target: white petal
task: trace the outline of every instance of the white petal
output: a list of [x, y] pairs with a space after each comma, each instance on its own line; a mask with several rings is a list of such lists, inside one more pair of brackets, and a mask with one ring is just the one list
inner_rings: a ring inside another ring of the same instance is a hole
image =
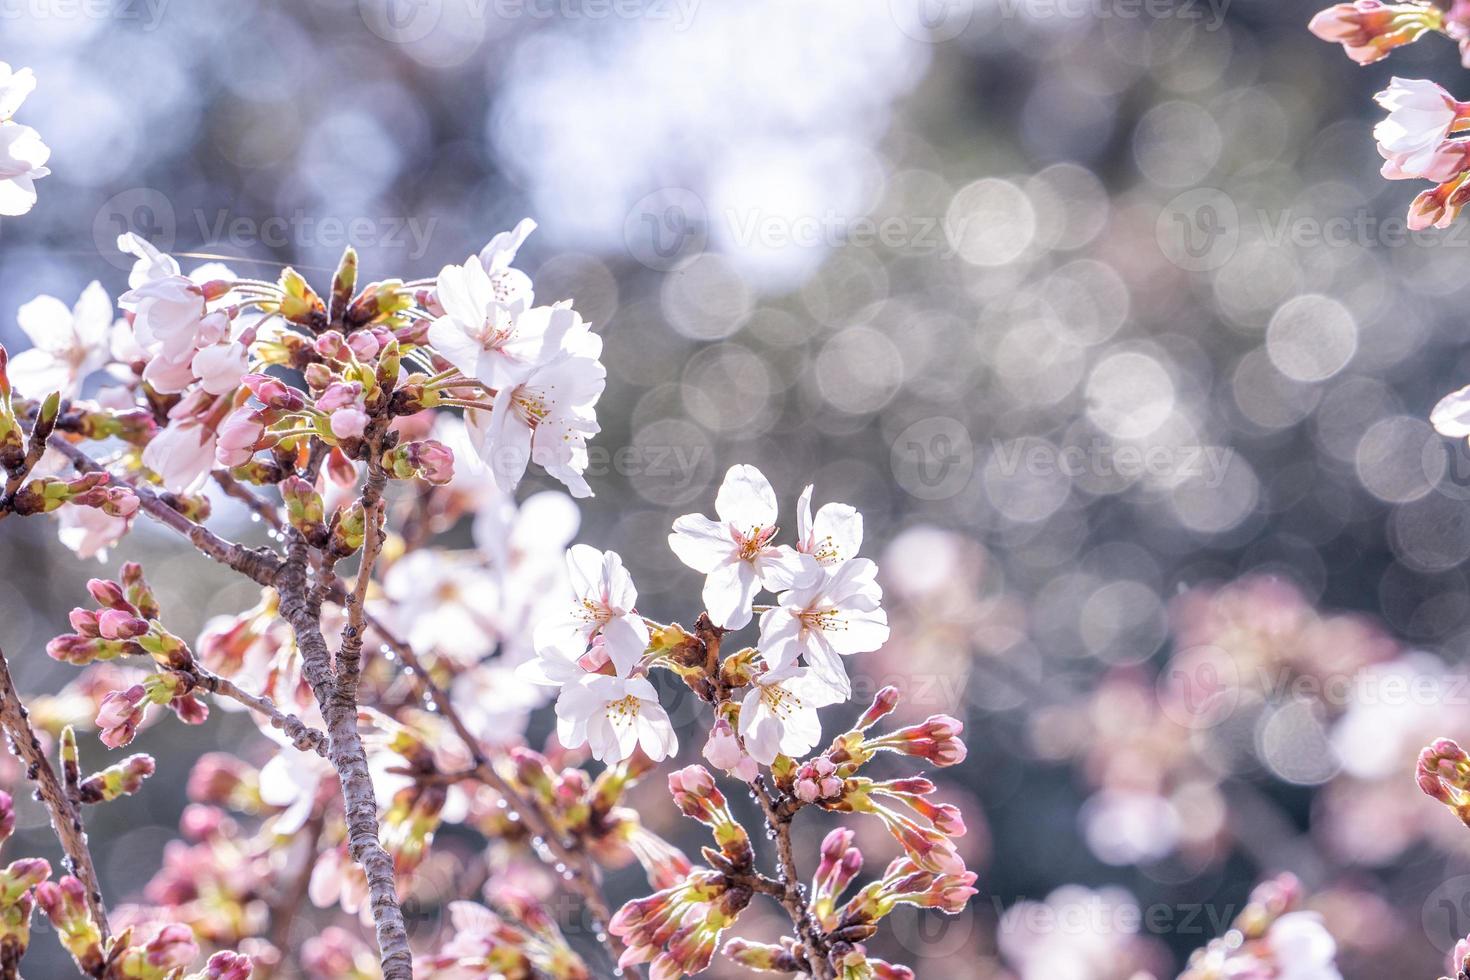
[[776, 524], [778, 510], [777, 499], [769, 482], [756, 467], [745, 464], [730, 467], [717, 494], [715, 508], [720, 518], [746, 534], [754, 528], [769, 528]]
[[669, 538], [669, 546], [685, 565], [699, 572], [708, 574], [736, 554], [736, 547], [727, 526], [699, 514], [690, 514], [679, 517], [673, 524], [673, 532]]
[[748, 561], [734, 561], [718, 567], [708, 574], [703, 591], [703, 600], [712, 622], [717, 626], [732, 630], [742, 628], [750, 622], [754, 598], [760, 588], [755, 569]]

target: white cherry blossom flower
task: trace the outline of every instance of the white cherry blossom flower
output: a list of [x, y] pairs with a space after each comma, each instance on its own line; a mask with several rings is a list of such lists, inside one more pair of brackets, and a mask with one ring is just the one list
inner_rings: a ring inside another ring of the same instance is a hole
[[814, 486], [808, 485], [803, 491], [798, 502], [796, 551], [812, 556], [820, 565], [827, 567], [838, 565], [856, 556], [861, 546], [863, 534], [862, 515], [850, 505], [834, 502], [827, 503], [820, 508], [813, 519], [811, 502]]
[[606, 368], [594, 357], [565, 352], [550, 362], [533, 368], [524, 378], [499, 388], [487, 420], [482, 411], [469, 412], [468, 425], [480, 455], [489, 466], [502, 490], [513, 491], [523, 476], [532, 460], [565, 485], [574, 497], [590, 497], [593, 492], [582, 475], [588, 463], [586, 439], [599, 431], [594, 407], [605, 386]]
[[139, 343], [148, 353], [176, 362], [189, 360], [199, 345], [199, 335], [207, 313], [203, 292], [197, 284], [183, 275], [171, 275], [163, 278], [152, 279], [124, 293], [119, 299], [119, 304], [134, 313], [133, 329]]
[[760, 764], [771, 765], [779, 753], [798, 759], [816, 746], [821, 738], [821, 727], [817, 708], [843, 701], [830, 686], [805, 667], [789, 666], [769, 671], [756, 679], [742, 701], [739, 728], [747, 753]]
[[211, 394], [221, 395], [235, 391], [247, 369], [248, 353], [246, 345], [238, 341], [202, 346], [189, 363], [192, 374], [198, 379], [203, 390]]
[[512, 231], [497, 233], [478, 254], [478, 259], [489, 276], [503, 304], [524, 309], [531, 305], [533, 294], [531, 281], [525, 273], [510, 267], [521, 245], [537, 226], [534, 220], [527, 218], [520, 221]]
[[606, 637], [608, 651], [619, 674], [626, 677], [649, 644], [649, 630], [641, 616], [633, 611], [637, 598], [636, 588], [619, 555], [612, 551], [603, 552], [585, 545], [575, 545], [567, 552], [566, 562], [571, 584], [570, 594], [556, 616], [538, 626], [535, 632], [536, 650], [554, 649], [573, 657], [581, 657], [594, 635]]
[[825, 572], [817, 582], [792, 589], [780, 596], [780, 604], [762, 615], [759, 648], [764, 658], [776, 669], [788, 667], [803, 659], [844, 700], [851, 695], [851, 685], [840, 657], [877, 650], [887, 641], [889, 633], [886, 615], [880, 607], [881, 587], [875, 582], [876, 566], [870, 559], [856, 558]]
[[1375, 126], [1374, 133], [1380, 153], [1388, 162], [1384, 176], [1405, 177], [1425, 175], [1433, 170], [1436, 152], [1447, 138], [1464, 108], [1440, 86], [1430, 81], [1395, 77], [1384, 91], [1377, 93], [1375, 100], [1390, 114]]
[[715, 507], [719, 521], [699, 514], [684, 515], [674, 522], [669, 546], [685, 565], [707, 576], [702, 599], [714, 625], [729, 629], [740, 629], [750, 622], [754, 597], [761, 587], [777, 592], [809, 579], [816, 570], [815, 560], [788, 547], [770, 543], [776, 531], [777, 503], [774, 492], [763, 474], [753, 466], [741, 464], [729, 469], [717, 494]]
[[431, 324], [427, 336], [433, 347], [463, 373], [495, 389], [514, 382], [553, 357], [561, 350], [565, 336], [583, 326], [580, 317], [567, 305], [523, 309], [517, 300], [508, 301], [496, 281], [476, 257], [463, 264], [445, 266], [438, 277], [437, 295], [445, 314]]
[[183, 493], [194, 489], [205, 477], [214, 465], [218, 437], [214, 425], [205, 419], [214, 404], [214, 398], [197, 389], [169, 410], [169, 422], [146, 446], [142, 455], [142, 464], [157, 474], [168, 491]]
[[135, 290], [152, 281], [181, 275], [181, 268], [173, 257], [158, 249], [145, 239], [134, 233], [128, 232], [119, 236], [116, 243], [119, 251], [134, 256], [136, 260], [129, 274], [129, 288]]
[[495, 581], [471, 553], [422, 550], [410, 553], [392, 565], [383, 579], [383, 591], [391, 606], [384, 613], [414, 649], [429, 651], [462, 666], [475, 664], [495, 648], [497, 633], [495, 613], [501, 602]]
[[30, 127], [7, 121], [0, 123], [0, 216], [17, 216], [27, 213], [35, 205], [37, 198], [34, 182], [50, 173], [45, 165], [51, 153], [36, 131]]
[[36, 79], [30, 68], [15, 70], [7, 63], [0, 61], [0, 121], [8, 121], [17, 112], [24, 101], [36, 87]]
[[37, 398], [59, 389], [64, 397], [74, 397], [80, 392], [84, 379], [110, 362], [114, 323], [113, 308], [107, 293], [95, 280], [85, 288], [74, 307], [69, 309], [56, 297], [41, 295], [21, 306], [17, 313], [17, 322], [35, 346], [13, 357], [9, 366], [12, 382], [24, 393]]
[[608, 764], [624, 760], [639, 746], [655, 762], [677, 752], [678, 741], [667, 713], [659, 703], [656, 690], [646, 678], [588, 674], [564, 687], [557, 701], [558, 739], [571, 749], [586, 744], [598, 760]]

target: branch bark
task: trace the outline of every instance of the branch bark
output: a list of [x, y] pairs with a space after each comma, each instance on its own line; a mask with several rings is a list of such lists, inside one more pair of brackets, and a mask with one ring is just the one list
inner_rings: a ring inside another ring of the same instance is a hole
[[29, 721], [29, 713], [17, 693], [5, 654], [0, 650], [0, 723], [9, 739], [12, 751], [26, 766], [27, 777], [36, 783], [39, 798], [48, 811], [53, 829], [67, 858], [70, 870], [82, 883], [86, 891], [88, 907], [100, 931], [104, 945], [111, 936], [99, 882], [89, 849], [78, 802], [68, 795], [45, 753]]

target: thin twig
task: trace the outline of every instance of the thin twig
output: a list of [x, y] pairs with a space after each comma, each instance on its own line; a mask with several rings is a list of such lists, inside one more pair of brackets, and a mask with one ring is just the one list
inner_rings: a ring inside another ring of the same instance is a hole
[[296, 715], [281, 711], [270, 697], [249, 693], [230, 680], [195, 664], [191, 671], [201, 686], [214, 695], [231, 699], [265, 716], [276, 729], [284, 732], [298, 750], [313, 752], [325, 758], [328, 754], [328, 739], [325, 733], [306, 724]]
[[[272, 550], [250, 548], [225, 539], [175, 510], [147, 485], [137, 484], [131, 487], [140, 500], [140, 509], [159, 522], [187, 538], [200, 551], [214, 560], [244, 575], [262, 586], [271, 586], [281, 567], [281, 557]], [[105, 471], [103, 467], [84, 452], [62, 437], [53, 435], [48, 442], [50, 446], [68, 458], [80, 473]]]
[[17, 693], [5, 654], [0, 650], [0, 719], [14, 754], [25, 764], [27, 777], [36, 783], [38, 797], [48, 810], [53, 829], [66, 856], [71, 871], [82, 883], [86, 891], [88, 906], [100, 932], [104, 946], [111, 936], [98, 879], [77, 802], [69, 798], [29, 722], [29, 713]]

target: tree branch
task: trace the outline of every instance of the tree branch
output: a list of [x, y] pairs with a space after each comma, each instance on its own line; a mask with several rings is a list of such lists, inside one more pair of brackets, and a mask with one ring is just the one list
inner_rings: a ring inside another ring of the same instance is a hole
[[52, 827], [66, 856], [70, 870], [82, 883], [86, 891], [88, 906], [99, 929], [104, 945], [109, 938], [110, 932], [97, 874], [89, 849], [78, 803], [69, 797], [45, 753], [29, 721], [29, 713], [17, 693], [5, 654], [0, 650], [0, 723], [9, 739], [12, 752], [25, 764], [27, 777], [36, 783], [38, 797], [48, 810]]

